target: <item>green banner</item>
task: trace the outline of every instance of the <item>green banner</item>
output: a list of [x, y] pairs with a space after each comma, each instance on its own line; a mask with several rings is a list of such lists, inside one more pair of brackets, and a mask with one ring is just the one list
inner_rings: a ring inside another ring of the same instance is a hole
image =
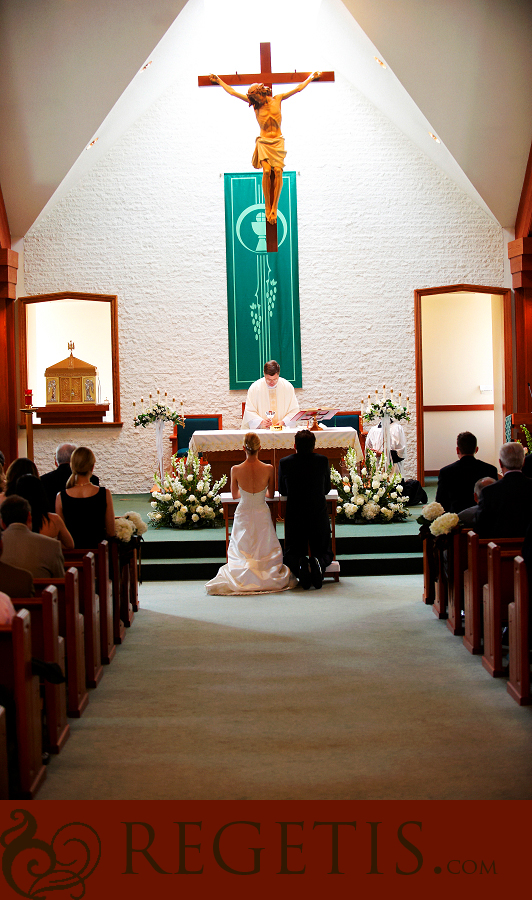
[[262, 172], [252, 173], [225, 173], [225, 200], [230, 389], [246, 389], [263, 374], [264, 363], [275, 358], [281, 366], [281, 375], [296, 387], [302, 387], [299, 295], [296, 186], [296, 172], [285, 172], [278, 210], [278, 253], [266, 252], [266, 225], [262, 187]]

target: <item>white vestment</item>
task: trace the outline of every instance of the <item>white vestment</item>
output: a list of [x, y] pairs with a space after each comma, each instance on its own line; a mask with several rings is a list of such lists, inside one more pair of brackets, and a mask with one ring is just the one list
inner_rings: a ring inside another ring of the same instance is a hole
[[[403, 468], [403, 461], [406, 457], [406, 439], [403, 427], [397, 421], [390, 423], [390, 450], [395, 450], [402, 461], [394, 464], [394, 471], [398, 471], [402, 476]], [[365, 445], [366, 451], [371, 450], [382, 453], [383, 445], [383, 429], [377, 425], [371, 427], [366, 438]]]
[[241, 428], [246, 431], [258, 428], [262, 420], [267, 418], [267, 412], [272, 411], [276, 414], [273, 419], [273, 424], [282, 423], [286, 424], [299, 410], [299, 405], [292, 385], [286, 380], [280, 377], [275, 388], [269, 388], [264, 377], [250, 385], [248, 390]]

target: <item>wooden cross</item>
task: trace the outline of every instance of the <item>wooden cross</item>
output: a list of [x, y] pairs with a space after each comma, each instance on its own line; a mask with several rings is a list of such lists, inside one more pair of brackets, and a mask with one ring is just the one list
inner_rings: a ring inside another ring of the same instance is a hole
[[[260, 43], [260, 61], [261, 69], [259, 73], [226, 75], [220, 76], [225, 83], [234, 87], [239, 86], [248, 86], [255, 83], [263, 83], [273, 90], [273, 84], [288, 84], [299, 83], [306, 80], [312, 72], [273, 73], [271, 65], [271, 46], [269, 42]], [[266, 222], [266, 243], [268, 252], [277, 252], [278, 247], [277, 236], [277, 224]], [[319, 81], [334, 82], [334, 71], [321, 72]], [[209, 76], [198, 76], [198, 86], [213, 86]]]

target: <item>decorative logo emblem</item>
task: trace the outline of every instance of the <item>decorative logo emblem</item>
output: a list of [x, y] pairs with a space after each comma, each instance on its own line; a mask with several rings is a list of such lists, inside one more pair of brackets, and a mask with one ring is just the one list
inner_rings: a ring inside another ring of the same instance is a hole
[[26, 810], [19, 809], [11, 811], [11, 818], [18, 823], [0, 835], [0, 843], [4, 848], [1, 867], [7, 884], [21, 896], [43, 900], [59, 890], [68, 890], [73, 900], [79, 900], [85, 895], [85, 882], [98, 865], [101, 854], [101, 844], [99, 836], [91, 826], [78, 822], [73, 822], [59, 828], [49, 844], [35, 837], [37, 826], [35, 818]]
[[[235, 231], [237, 237], [240, 243], [249, 251], [255, 253], [266, 253], [266, 228], [265, 207], [264, 203], [260, 203], [249, 206], [241, 213], [236, 222]], [[287, 235], [287, 223], [283, 214], [278, 210], [278, 226], [282, 225], [282, 235], [278, 241], [278, 248], [282, 245]], [[252, 220], [252, 213], [255, 213]]]

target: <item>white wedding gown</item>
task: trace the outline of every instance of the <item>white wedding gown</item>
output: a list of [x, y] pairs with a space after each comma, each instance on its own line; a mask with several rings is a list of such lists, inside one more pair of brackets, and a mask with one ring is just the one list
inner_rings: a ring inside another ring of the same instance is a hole
[[283, 554], [272, 521], [270, 511], [266, 502], [266, 489], [256, 493], [248, 493], [240, 488], [240, 501], [236, 508], [228, 551], [228, 562], [220, 568], [216, 576], [205, 585], [207, 593], [213, 595], [242, 595], [255, 593], [283, 591], [297, 586], [297, 580], [283, 563]]

